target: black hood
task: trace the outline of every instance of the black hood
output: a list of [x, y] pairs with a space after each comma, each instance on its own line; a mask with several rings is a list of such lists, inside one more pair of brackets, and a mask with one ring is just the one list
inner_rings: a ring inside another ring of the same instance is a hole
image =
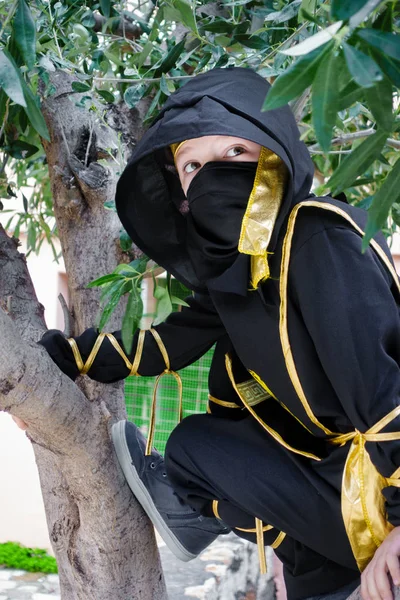
[[[185, 217], [178, 209], [185, 198], [174, 165], [170, 144], [188, 139], [211, 135], [227, 135], [244, 138], [264, 146], [281, 158], [289, 171], [285, 194], [269, 245], [268, 250], [273, 251], [280, 228], [292, 206], [310, 195], [314, 167], [305, 144], [299, 140], [299, 132], [293, 114], [288, 106], [261, 113], [261, 107], [271, 86], [250, 68], [230, 68], [214, 69], [193, 78], [169, 97], [161, 112], [135, 148], [129, 162], [117, 183], [116, 204], [119, 217], [126, 230], [136, 245], [152, 259], [171, 273], [180, 281], [193, 290], [204, 291], [195, 274], [185, 249]], [[241, 256], [242, 262], [240, 270], [244, 274], [243, 261], [248, 256]]]

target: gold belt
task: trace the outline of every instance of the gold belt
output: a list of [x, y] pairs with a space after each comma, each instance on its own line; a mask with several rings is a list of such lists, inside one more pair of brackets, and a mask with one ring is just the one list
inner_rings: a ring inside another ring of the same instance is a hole
[[381, 475], [373, 464], [365, 446], [366, 442], [380, 442], [400, 440], [400, 432], [380, 433], [382, 429], [400, 414], [400, 406], [398, 406], [367, 431], [363, 433], [357, 430], [349, 433], [336, 435], [328, 440], [332, 444], [343, 446], [346, 442], [351, 442], [343, 472], [341, 495], [341, 502], [342, 514], [347, 534], [359, 569], [363, 571], [373, 556], [376, 550], [393, 528], [386, 518], [385, 502], [381, 489], [390, 486], [400, 487], [400, 467], [388, 478]]

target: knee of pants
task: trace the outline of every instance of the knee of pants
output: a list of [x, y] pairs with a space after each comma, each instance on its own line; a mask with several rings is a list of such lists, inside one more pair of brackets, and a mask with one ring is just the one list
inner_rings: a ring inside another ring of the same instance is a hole
[[174, 429], [168, 438], [165, 450], [165, 461], [166, 467], [173, 462], [179, 461], [184, 456], [190, 453], [192, 448], [195, 453], [199, 443], [204, 444], [205, 432], [207, 426], [206, 422], [211, 415], [203, 414], [195, 414], [184, 418]]

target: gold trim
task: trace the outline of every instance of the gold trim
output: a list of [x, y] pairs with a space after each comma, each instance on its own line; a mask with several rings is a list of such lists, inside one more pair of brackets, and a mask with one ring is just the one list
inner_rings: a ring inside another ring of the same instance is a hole
[[294, 414], [293, 414], [287, 406], [275, 396], [265, 382], [261, 379], [257, 373], [251, 370], [249, 370], [249, 372], [256, 380], [278, 403], [294, 418], [298, 421], [300, 425], [306, 429], [311, 435], [313, 435], [310, 429]]
[[[239, 531], [251, 533], [256, 533], [258, 529], [254, 528], [246, 528], [234, 527], [234, 529], [236, 529]], [[271, 525], [267, 525], [262, 527], [263, 532], [269, 531], [275, 528]]]
[[208, 399], [214, 403], [226, 408], [232, 408], [234, 409], [241, 408], [241, 406], [233, 402], [230, 402], [222, 400], [216, 398], [211, 395], [208, 395]]
[[213, 500], [212, 503], [212, 509], [214, 514], [217, 519], [221, 520], [221, 518], [219, 514], [218, 507], [218, 500]]
[[264, 541], [263, 528], [263, 521], [257, 518], [255, 519], [256, 529], [256, 536], [258, 551], [260, 567], [260, 574], [267, 574], [267, 565], [266, 561]]
[[182, 381], [180, 375], [171, 369], [169, 356], [165, 346], [159, 334], [155, 329], [151, 328], [150, 331], [154, 338], [165, 362], [165, 368], [164, 372], [158, 375], [154, 386], [151, 409], [150, 416], [149, 432], [146, 445], [145, 455], [151, 455], [151, 451], [153, 443], [155, 428], [156, 413], [157, 393], [158, 386], [162, 377], [165, 375], [169, 374], [173, 376], [177, 382], [178, 386], [179, 405], [178, 406], [178, 415], [179, 423], [182, 419], [183, 413], [183, 390]]
[[170, 144], [170, 148], [174, 157], [174, 161], [178, 152], [182, 145], [186, 143], [189, 140], [185, 140], [180, 142]]
[[275, 540], [271, 545], [271, 548], [274, 549], [278, 548], [285, 538], [286, 537], [286, 533], [282, 531], [281, 531]]
[[69, 338], [67, 339], [72, 349], [77, 366], [81, 375], [87, 374], [91, 367], [105, 338], [107, 338], [124, 361], [126, 366], [130, 371], [129, 375], [133, 375], [140, 376], [137, 372], [137, 368], [141, 361], [145, 335], [145, 330], [140, 330], [139, 334], [137, 347], [133, 364], [130, 361], [114, 336], [109, 333], [103, 333], [99, 334], [85, 363], [84, 364], [77, 344], [74, 338]]
[[164, 360], [165, 364], [167, 370], [170, 370], [170, 362], [168, 353], [164, 344], [159, 334], [155, 329], [151, 328], [150, 327], [150, 332], [153, 336], [156, 342]]
[[[358, 233], [364, 236], [364, 232], [346, 212], [335, 205], [309, 200], [296, 205], [289, 216], [288, 226], [283, 243], [280, 282], [280, 337], [287, 370], [295, 390], [307, 415], [313, 423], [329, 436], [333, 436], [328, 442], [341, 445], [351, 441], [351, 443], [344, 468], [341, 495], [342, 514], [346, 531], [360, 572], [365, 568], [373, 556], [377, 548], [393, 527], [386, 519], [385, 502], [381, 492], [384, 487], [391, 485], [400, 486], [400, 482], [395, 476], [400, 476], [400, 467], [396, 470], [391, 478], [385, 478], [378, 472], [365, 448], [365, 443], [372, 441], [379, 442], [400, 439], [400, 432], [379, 433], [379, 431], [400, 414], [400, 406], [394, 409], [366, 432], [355, 431], [345, 434], [333, 433], [316, 418], [307, 400], [297, 372], [289, 340], [287, 318], [287, 288], [291, 247], [295, 223], [300, 207], [316, 207], [338, 214], [350, 223]], [[374, 239], [369, 243], [390, 272], [400, 293], [400, 284], [396, 271], [383, 250]]]
[[[295, 206], [290, 214], [289, 218], [288, 225], [283, 244], [280, 280], [280, 295], [281, 299], [280, 308], [280, 336], [286, 367], [294, 388], [300, 400], [307, 415], [313, 424], [320, 428], [328, 435], [341, 435], [331, 431], [320, 422], [314, 414], [307, 400], [298, 375], [293, 356], [289, 340], [287, 318], [287, 287], [291, 247], [295, 222], [300, 208], [305, 207], [316, 207], [331, 211], [345, 218], [360, 234], [364, 235], [364, 232], [346, 212], [336, 206], [316, 201], [309, 200], [300, 203]], [[375, 240], [371, 240], [371, 245], [385, 264], [391, 273], [400, 293], [400, 284], [396, 273], [385, 253]]]
[[80, 374], [82, 373], [82, 368], [83, 370], [84, 365], [79, 349], [76, 342], [74, 338], [66, 338], [69, 343], [71, 347], [75, 360], [78, 369]]
[[265, 147], [261, 147], [259, 159], [253, 186], [242, 223], [238, 247], [239, 252], [251, 256], [251, 285], [255, 290], [259, 282], [267, 279], [270, 275], [267, 257], [267, 250], [283, 198], [287, 177], [287, 168], [283, 161], [274, 153]]
[[279, 400], [267, 385], [259, 376], [255, 371], [249, 369], [248, 371], [257, 382], [258, 383], [262, 386], [269, 395], [276, 400]]
[[225, 363], [229, 378], [234, 388], [238, 394], [246, 408], [247, 408], [252, 415], [273, 438], [283, 446], [287, 449], [299, 455], [319, 461], [321, 460], [318, 456], [314, 455], [314, 454], [295, 449], [284, 441], [280, 434], [270, 427], [261, 419], [250, 405], [246, 401], [241, 395], [234, 379], [232, 367], [232, 362], [229, 354], [225, 354]]
[[130, 375], [133, 376], [140, 376], [138, 372], [139, 365], [141, 361], [144, 344], [146, 331], [144, 330], [140, 330], [138, 337], [137, 347], [133, 363], [131, 368]]
[[351, 442], [343, 473], [342, 488], [342, 513], [345, 526], [353, 552], [360, 570], [363, 571], [379, 546], [394, 527], [386, 519], [385, 501], [381, 492], [383, 488], [392, 485], [400, 488], [400, 481], [395, 477], [399, 469], [394, 472], [392, 478], [386, 478], [381, 475], [373, 464], [365, 447], [365, 442], [382, 442], [396, 440], [400, 440], [400, 432], [379, 433], [391, 422], [400, 415], [400, 404], [381, 419], [364, 434], [358, 430], [337, 436], [327, 441], [336, 445], [343, 445], [349, 441]]

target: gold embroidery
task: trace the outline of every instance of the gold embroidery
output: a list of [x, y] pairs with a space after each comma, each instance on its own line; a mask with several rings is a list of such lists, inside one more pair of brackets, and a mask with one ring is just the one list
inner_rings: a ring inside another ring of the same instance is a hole
[[238, 248], [239, 252], [251, 256], [251, 285], [255, 290], [259, 282], [269, 278], [269, 269], [267, 257], [267, 251], [275, 223], [283, 198], [287, 177], [287, 169], [283, 161], [269, 149], [262, 146], [254, 182], [242, 223]]
[[247, 408], [252, 415], [273, 438], [277, 441], [283, 446], [289, 450], [297, 454], [319, 461], [321, 460], [318, 456], [314, 455], [314, 454], [295, 449], [284, 441], [280, 434], [266, 424], [257, 414], [254, 410], [247, 402], [243, 395], [242, 397], [234, 379], [232, 367], [232, 362], [229, 354], [225, 354], [225, 362], [228, 375], [234, 388], [238, 394], [246, 408]]
[[254, 406], [266, 400], [271, 397], [271, 394], [262, 388], [255, 379], [251, 379], [241, 383], [236, 384], [241, 396], [245, 398], [248, 405]]

